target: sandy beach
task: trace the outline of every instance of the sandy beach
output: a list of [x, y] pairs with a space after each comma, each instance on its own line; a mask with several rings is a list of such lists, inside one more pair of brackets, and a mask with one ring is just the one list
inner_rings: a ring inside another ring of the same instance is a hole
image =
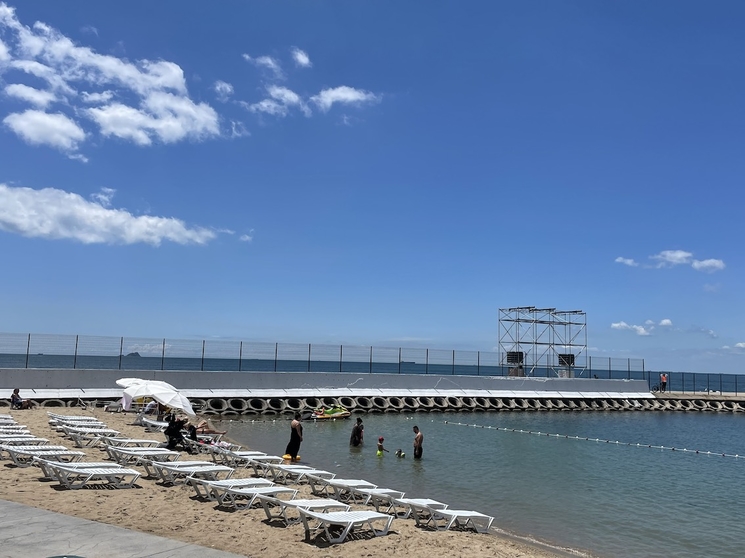
[[[302, 524], [286, 527], [268, 522], [262, 508], [232, 512], [216, 508], [214, 503], [196, 499], [193, 488], [184, 485], [164, 486], [149, 478], [139, 478], [137, 488], [116, 490], [93, 489], [69, 490], [60, 487], [56, 482], [40, 481], [40, 470], [35, 467], [14, 467], [8, 459], [2, 463], [0, 497], [7, 500], [65, 514], [244, 555], [270, 558], [343, 556], [349, 558], [389, 555], [407, 555], [413, 558], [423, 558], [433, 552], [443, 556], [460, 557], [549, 558], [568, 554], [499, 534], [480, 534], [456, 531], [434, 531], [417, 528], [413, 520], [396, 519], [389, 534], [383, 537], [356, 537], [338, 545], [330, 545], [322, 538], [306, 542]], [[101, 409], [52, 408], [11, 411], [6, 407], [0, 407], [0, 413], [11, 414], [18, 423], [27, 425], [33, 435], [49, 439], [51, 444], [73, 447], [73, 442], [51, 428], [48, 422], [47, 409], [61, 414], [94, 416], [127, 437], [163, 439], [163, 435], [146, 433], [142, 427], [131, 424], [135, 415], [122, 413], [109, 413]], [[86, 460], [101, 461], [107, 458], [102, 448], [82, 448], [87, 455]], [[237, 478], [251, 476], [252, 469], [238, 469], [233, 476]], [[299, 497], [309, 494], [308, 488], [301, 486]], [[185, 453], [183, 459], [191, 458]]]

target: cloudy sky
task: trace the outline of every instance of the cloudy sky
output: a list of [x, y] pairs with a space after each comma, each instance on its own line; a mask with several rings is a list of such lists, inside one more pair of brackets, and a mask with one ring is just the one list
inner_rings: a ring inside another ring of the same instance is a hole
[[647, 369], [724, 372], [745, 371], [743, 220], [745, 44], [745, 7], [740, 3], [547, 1], [519, 2], [217, 3], [82, 3], [76, 11], [58, 2], [0, 3], [0, 246], [3, 256], [0, 308], [5, 332], [374, 345], [491, 351], [497, 348], [499, 307], [533, 306], [586, 311], [590, 356], [645, 359]]

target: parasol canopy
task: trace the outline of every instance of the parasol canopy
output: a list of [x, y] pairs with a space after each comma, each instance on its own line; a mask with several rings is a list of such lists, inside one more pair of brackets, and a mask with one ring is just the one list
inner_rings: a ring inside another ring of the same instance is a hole
[[144, 380], [138, 383], [135, 383], [124, 389], [122, 400], [123, 409], [129, 409], [133, 400], [144, 397], [149, 397], [170, 408], [180, 410], [195, 417], [195, 413], [187, 397], [165, 382]]

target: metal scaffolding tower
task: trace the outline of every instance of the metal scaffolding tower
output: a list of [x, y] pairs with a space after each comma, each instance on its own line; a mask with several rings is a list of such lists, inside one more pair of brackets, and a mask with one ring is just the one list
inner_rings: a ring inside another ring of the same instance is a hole
[[545, 376], [568, 377], [583, 376], [587, 368], [587, 335], [586, 312], [578, 310], [563, 311], [552, 308], [537, 308], [533, 306], [526, 307], [499, 308], [499, 345], [500, 365], [508, 368], [508, 376]]

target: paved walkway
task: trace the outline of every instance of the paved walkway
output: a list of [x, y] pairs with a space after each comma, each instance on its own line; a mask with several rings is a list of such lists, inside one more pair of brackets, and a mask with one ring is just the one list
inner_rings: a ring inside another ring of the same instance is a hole
[[93, 558], [239, 558], [240, 555], [225, 552], [83, 519], [47, 511], [11, 502], [0, 500], [0, 549], [0, 558], [17, 558], [21, 557], [36, 558], [66, 557]]

